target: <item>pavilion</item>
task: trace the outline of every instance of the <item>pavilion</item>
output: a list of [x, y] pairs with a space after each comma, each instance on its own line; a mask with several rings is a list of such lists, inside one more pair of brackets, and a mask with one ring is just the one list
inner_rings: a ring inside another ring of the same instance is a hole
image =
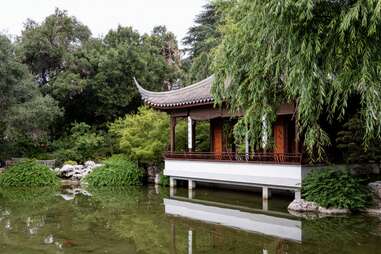
[[[300, 198], [300, 191], [302, 179], [305, 174], [302, 165], [301, 145], [299, 141], [295, 117], [295, 106], [291, 104], [282, 104], [277, 111], [277, 118], [275, 123], [272, 127], [274, 134], [274, 145], [272, 151], [255, 151], [251, 148], [247, 139], [244, 145], [244, 151], [239, 151], [234, 143], [230, 142], [226, 135], [226, 126], [232, 126], [242, 114], [238, 113], [233, 114], [224, 107], [216, 107], [211, 93], [211, 89], [214, 77], [212, 76], [197, 83], [175, 90], [163, 92], [154, 92], [146, 90], [135, 80], [136, 85], [145, 104], [155, 109], [168, 113], [170, 118], [169, 148], [165, 155], [165, 164], [164, 175], [169, 176], [171, 188], [176, 186], [176, 180], [188, 180], [189, 189], [195, 188], [197, 182], [229, 184], [241, 186], [263, 187], [263, 197], [267, 199], [269, 195], [269, 189], [285, 189], [295, 191], [296, 198]], [[200, 121], [210, 121], [210, 151], [204, 152], [196, 151], [195, 143], [196, 137], [196, 124]], [[176, 124], [178, 120], [186, 118], [187, 124], [187, 151], [176, 151]], [[264, 143], [268, 138], [264, 137]]]

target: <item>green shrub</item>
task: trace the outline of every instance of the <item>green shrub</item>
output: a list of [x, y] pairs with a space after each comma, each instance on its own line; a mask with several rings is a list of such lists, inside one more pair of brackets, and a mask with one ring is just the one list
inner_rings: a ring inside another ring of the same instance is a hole
[[91, 127], [85, 123], [75, 123], [72, 127], [69, 135], [53, 142], [53, 146], [55, 150], [54, 154], [58, 164], [62, 164], [65, 161], [76, 161], [81, 163], [87, 160], [95, 158], [100, 150], [104, 145], [104, 137], [98, 133], [91, 129]]
[[170, 177], [168, 176], [162, 175], [162, 174], [160, 175], [159, 184], [161, 186], [169, 186], [170, 181]]
[[130, 161], [123, 156], [116, 155], [103, 162], [105, 165], [95, 170], [83, 180], [91, 186], [97, 187], [106, 186], [117, 186], [138, 185], [142, 184], [143, 176], [143, 172], [138, 168], [137, 164]]
[[114, 135], [118, 141], [121, 152], [125, 154], [132, 160], [137, 161], [142, 164], [158, 165], [161, 162], [168, 142], [168, 135], [169, 123], [168, 116], [163, 113], [155, 111], [146, 107], [141, 107], [137, 113], [138, 114], [128, 115], [124, 118], [119, 119], [109, 126], [109, 130], [110, 134]]
[[369, 204], [370, 196], [370, 192], [369, 190], [362, 180], [346, 171], [330, 169], [325, 169], [323, 170], [315, 170], [309, 173], [303, 181], [302, 192], [303, 196], [306, 200], [315, 202], [324, 207], [345, 208], [355, 210], [364, 208]]
[[42, 165], [37, 162], [32, 160], [22, 162], [18, 163], [8, 168], [4, 173], [0, 174], [0, 186], [7, 187], [27, 187], [50, 186], [58, 186], [59, 180], [55, 173], [50, 170], [47, 166]]

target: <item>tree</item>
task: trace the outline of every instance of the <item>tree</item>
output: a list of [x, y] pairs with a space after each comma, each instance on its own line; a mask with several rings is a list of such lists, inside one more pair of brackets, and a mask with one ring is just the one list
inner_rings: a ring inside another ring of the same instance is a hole
[[33, 143], [37, 144], [44, 143], [46, 144], [49, 139], [49, 129], [56, 120], [56, 119], [62, 115], [62, 111], [55, 100], [49, 96], [38, 95], [33, 98], [32, 99], [20, 104], [16, 104], [10, 107], [4, 120], [6, 125], [5, 134], [7, 140], [15, 142], [19, 140], [29, 140]]
[[[216, 76], [213, 92], [217, 102], [227, 101], [233, 110], [245, 110], [245, 117], [239, 121], [237, 129], [241, 136], [246, 132], [247, 126], [251, 127], [249, 134], [253, 143], [260, 143], [262, 120], [266, 121], [268, 127], [275, 119], [277, 106], [284, 102], [295, 102], [299, 128], [306, 148], [312, 158], [322, 160], [326, 149], [331, 141], [322, 123], [337, 124], [345, 117], [349, 105], [354, 102], [358, 102], [357, 109], [364, 128], [363, 144], [367, 146], [372, 137], [381, 135], [381, 101], [379, 97], [381, 92], [380, 81], [381, 54], [379, 46], [381, 41], [381, 27], [380, 2], [375, 0], [365, 1], [319, 1], [309, 0], [293, 1], [289, 0], [279, 1], [270, 0], [262, 1], [233, 1], [235, 6], [228, 11], [226, 25], [222, 27], [223, 39], [215, 54], [214, 69]], [[267, 135], [272, 135], [269, 127]]]
[[40, 24], [30, 20], [27, 21], [21, 37], [19, 39], [19, 50], [18, 54], [22, 62], [28, 65], [31, 71], [36, 77], [37, 81], [42, 85], [46, 84], [54, 78], [64, 67], [67, 55], [78, 49], [82, 44], [84, 42], [88, 40], [91, 34], [90, 30], [76, 19], [77, 18], [68, 16], [67, 12], [62, 10], [56, 9], [54, 14], [49, 16]]
[[367, 150], [362, 145], [364, 134], [364, 127], [362, 123], [358, 114], [356, 114], [343, 124], [341, 129], [338, 133], [336, 140], [339, 149], [342, 151], [344, 159], [346, 163], [362, 163], [381, 162], [381, 145], [380, 147], [381, 140], [373, 137], [370, 141]]
[[[0, 35], [0, 111], [1, 115], [0, 124], [0, 139], [1, 143], [0, 152], [8, 154], [15, 153], [12, 155], [22, 155], [29, 152], [31, 153], [42, 144], [47, 143], [51, 125], [62, 113], [56, 102], [50, 96], [43, 96], [34, 84], [26, 66], [17, 61], [15, 55], [15, 48], [5, 36]], [[2, 157], [6, 156], [2, 154]]]
[[119, 119], [114, 123], [110, 125], [110, 132], [119, 137], [119, 143], [121, 151], [126, 154], [129, 159], [135, 161], [145, 164], [157, 164], [162, 161], [162, 157], [168, 143], [168, 139], [169, 121], [168, 117], [165, 113], [157, 112], [146, 107], [141, 107], [136, 115], [128, 115], [124, 118]]
[[185, 51], [188, 55], [188, 59], [192, 62], [189, 70], [187, 82], [195, 82], [206, 78], [213, 73], [211, 68], [212, 62], [212, 50], [217, 47], [221, 39], [221, 35], [219, 27], [223, 23], [225, 10], [227, 9], [231, 2], [227, 1], [223, 1], [219, 2], [214, 2], [206, 4], [203, 8], [203, 10], [200, 14], [196, 16], [195, 22], [196, 24], [189, 29], [186, 36], [183, 40], [183, 44], [186, 46]]
[[[89, 39], [81, 45], [81, 47], [65, 56], [65, 66], [43, 90], [59, 101], [61, 106], [65, 109], [65, 116], [63, 124], [78, 121], [84, 121], [89, 124], [93, 124], [104, 129], [106, 123], [126, 114], [135, 112], [141, 104], [140, 97], [133, 81], [134, 76], [148, 89], [160, 91], [167, 88], [165, 84], [174, 82], [179, 75], [177, 65], [167, 59], [163, 51], [167, 42], [163, 37], [174, 38], [164, 28], [155, 34], [149, 35], [141, 35], [130, 27], [119, 27], [115, 30], [111, 30], [103, 39]], [[171, 45], [176, 49], [176, 41], [171, 41]]]

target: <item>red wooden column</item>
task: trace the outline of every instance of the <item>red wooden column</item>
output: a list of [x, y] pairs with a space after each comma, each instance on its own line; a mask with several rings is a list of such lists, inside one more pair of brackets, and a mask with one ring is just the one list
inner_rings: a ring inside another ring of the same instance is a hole
[[278, 118], [274, 126], [274, 153], [279, 154], [284, 154], [285, 152], [286, 143], [285, 140], [285, 130], [284, 121], [282, 118]]
[[176, 117], [171, 116], [170, 121], [170, 152], [172, 153], [176, 151], [176, 135], [175, 131], [176, 127]]
[[223, 146], [223, 122], [222, 118], [211, 119], [212, 144], [212, 150], [214, 154], [216, 159], [220, 159], [222, 158]]

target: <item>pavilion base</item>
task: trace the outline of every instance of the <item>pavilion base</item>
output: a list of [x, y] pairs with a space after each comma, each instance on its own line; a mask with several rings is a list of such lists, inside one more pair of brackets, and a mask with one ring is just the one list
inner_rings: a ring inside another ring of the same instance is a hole
[[188, 181], [188, 189], [192, 190], [196, 188], [196, 182], [239, 186], [246, 187], [254, 187], [261, 188], [263, 200], [271, 198], [271, 189], [289, 190], [295, 193], [295, 199], [300, 199], [300, 187], [304, 173], [301, 165], [263, 164], [255, 163], [233, 162], [198, 161], [176, 160], [165, 160], [165, 167], [164, 174], [170, 177], [170, 186], [173, 190], [177, 184], [177, 180]]

